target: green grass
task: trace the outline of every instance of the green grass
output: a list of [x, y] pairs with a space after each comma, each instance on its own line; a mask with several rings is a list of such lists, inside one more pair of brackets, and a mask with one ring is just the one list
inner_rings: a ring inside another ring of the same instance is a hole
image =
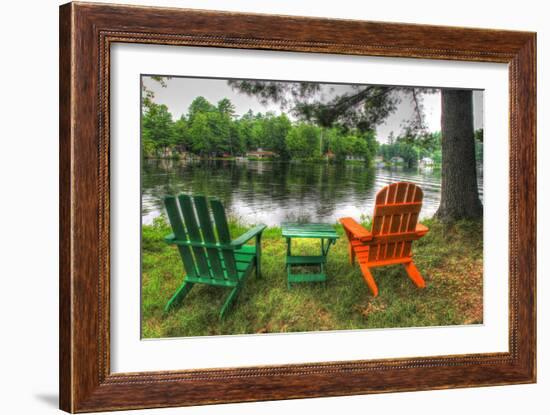
[[[202, 285], [196, 285], [178, 308], [168, 313], [163, 313], [163, 307], [181, 283], [184, 275], [183, 265], [176, 249], [163, 242], [163, 237], [172, 231], [161, 218], [152, 225], [143, 225], [142, 244], [142, 334], [143, 338], [311, 331], [468, 324], [482, 323], [482, 274], [483, 268], [482, 223], [461, 222], [449, 227], [434, 220], [423, 221], [431, 229], [427, 236], [414, 243], [414, 259], [427, 284], [426, 289], [416, 289], [400, 265], [372, 269], [380, 291], [378, 298], [372, 296], [363, 280], [358, 266], [350, 266], [347, 255], [347, 242], [340, 225], [335, 225], [341, 237], [330, 250], [327, 267], [328, 279], [327, 284], [317, 283], [294, 285], [287, 290], [285, 264], [286, 245], [279, 228], [269, 228], [264, 231], [262, 242], [262, 278], [256, 278], [254, 272], [250, 275], [233, 306], [222, 321], [217, 316], [229, 289]], [[293, 240], [293, 253], [301, 252], [313, 254], [318, 253], [319, 241]], [[235, 237], [248, 229], [233, 220], [230, 233]]]

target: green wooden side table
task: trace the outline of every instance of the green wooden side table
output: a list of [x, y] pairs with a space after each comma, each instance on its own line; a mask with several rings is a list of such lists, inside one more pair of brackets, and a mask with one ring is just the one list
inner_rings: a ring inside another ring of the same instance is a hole
[[[282, 236], [286, 238], [287, 246], [286, 266], [287, 272], [287, 285], [289, 289], [292, 283], [317, 282], [326, 282], [326, 271], [325, 273], [327, 255], [331, 245], [334, 244], [338, 236], [332, 225], [323, 223], [285, 223], [282, 223]], [[320, 239], [320, 255], [308, 256], [304, 256], [292, 255], [292, 238], [311, 238]], [[319, 266], [319, 273], [293, 273], [293, 267], [303, 267], [306, 266]]]

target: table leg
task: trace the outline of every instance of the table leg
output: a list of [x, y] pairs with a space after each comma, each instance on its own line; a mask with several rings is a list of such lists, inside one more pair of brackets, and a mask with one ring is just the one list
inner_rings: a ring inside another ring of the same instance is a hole
[[[287, 274], [287, 288], [289, 289], [291, 288], [290, 281], [290, 276], [292, 269], [291, 270], [291, 265], [287, 262], [286, 266]], [[291, 238], [286, 237], [287, 247], [287, 259], [288, 261], [288, 257], [291, 256]]]
[[326, 268], [326, 262], [328, 257], [328, 253], [332, 244], [334, 243], [334, 239], [327, 239], [326, 245], [325, 246], [324, 239], [322, 239], [322, 254], [324, 258], [324, 262], [321, 266], [321, 271], [324, 276], [324, 278], [325, 288], [327, 283], [326, 281], [327, 279], [325, 268]]
[[[325, 242], [324, 238], [321, 238], [321, 256], [323, 256], [324, 260], [325, 261], [326, 261], [325, 248]], [[326, 276], [324, 267], [324, 263], [321, 263], [320, 266], [320, 271], [323, 276], [325, 282], [326, 284]]]

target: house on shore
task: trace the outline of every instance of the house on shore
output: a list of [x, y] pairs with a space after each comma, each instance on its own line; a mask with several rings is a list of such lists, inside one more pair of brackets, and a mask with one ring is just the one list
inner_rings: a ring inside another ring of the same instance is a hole
[[325, 154], [326, 155], [324, 155], [327, 160], [333, 160], [335, 158], [335, 154], [329, 149]]
[[351, 155], [347, 155], [346, 158], [347, 161], [364, 161], [365, 159], [365, 157], [361, 156]]
[[428, 157], [423, 157], [420, 161], [419, 166], [425, 168], [430, 168], [434, 166], [434, 161], [432, 158]]
[[374, 165], [378, 167], [384, 167], [385, 165], [385, 164], [384, 160], [382, 156], [376, 156], [374, 159]]
[[255, 151], [251, 151], [246, 153], [246, 156], [250, 158], [257, 158], [262, 159], [269, 158], [273, 158], [277, 156], [275, 152], [264, 150], [261, 148], [259, 148]]
[[403, 165], [404, 163], [404, 159], [402, 157], [398, 156], [395, 156], [390, 159], [390, 163], [393, 165]]

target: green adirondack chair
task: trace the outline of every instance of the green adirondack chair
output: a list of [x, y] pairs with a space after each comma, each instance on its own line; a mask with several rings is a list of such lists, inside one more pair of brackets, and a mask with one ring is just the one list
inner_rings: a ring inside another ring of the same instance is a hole
[[[165, 311], [168, 311], [180, 303], [195, 284], [205, 284], [233, 288], [220, 311], [220, 318], [222, 318], [237, 296], [246, 277], [256, 268], [256, 276], [261, 277], [261, 235], [266, 226], [259, 225], [248, 231], [235, 240], [231, 240], [230, 234], [223, 205], [219, 200], [182, 194], [177, 197], [171, 196], [165, 197], [164, 202], [173, 233], [165, 237], [165, 241], [170, 244], [176, 245], [183, 262], [186, 273], [183, 283], [165, 306]], [[245, 244], [255, 237], [255, 246]]]

